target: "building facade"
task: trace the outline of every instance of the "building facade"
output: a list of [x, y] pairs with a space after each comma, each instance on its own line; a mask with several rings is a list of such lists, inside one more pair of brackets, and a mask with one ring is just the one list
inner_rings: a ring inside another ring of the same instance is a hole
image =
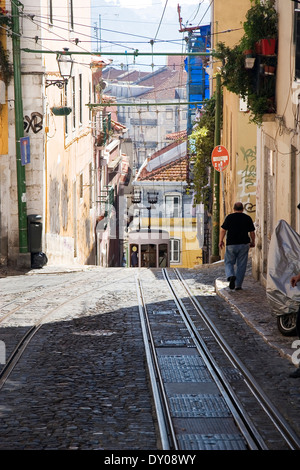
[[[1, 188], [0, 192], [1, 222], [1, 262], [30, 266], [32, 250], [46, 253], [49, 264], [94, 264], [96, 260], [96, 235], [97, 213], [94, 142], [91, 111], [87, 104], [93, 101], [93, 89], [90, 53], [86, 53], [79, 45], [81, 40], [86, 38], [86, 30], [90, 25], [89, 14], [79, 20], [80, 4], [73, 1], [64, 7], [56, 2], [38, 1], [13, 4], [14, 11], [8, 12], [16, 19], [13, 28], [20, 28], [20, 34], [7, 36], [8, 50], [14, 63], [14, 78], [7, 88], [1, 119], [4, 124], [7, 112], [7, 144], [1, 136]], [[60, 52], [64, 58], [71, 58], [73, 62], [71, 74], [65, 82], [59, 71], [58, 64]], [[29, 220], [32, 215], [39, 220], [38, 241], [32, 246], [31, 226]], [[20, 163], [20, 139], [26, 138], [26, 160]], [[90, 7], [87, 3], [85, 12], [90, 12]], [[89, 50], [91, 45], [87, 43], [85, 51]], [[13, 42], [18, 37], [17, 47]], [[21, 129], [17, 124], [21, 119]], [[69, 50], [75, 55], [68, 55]]]
[[[241, 97], [229, 91], [223, 86], [223, 117], [222, 140], [221, 144], [225, 146], [229, 154], [229, 165], [223, 172], [224, 187], [220, 190], [220, 223], [222, 223], [225, 216], [233, 210], [233, 206], [236, 201], [240, 201], [244, 204], [246, 212], [255, 220], [256, 198], [256, 136], [257, 126], [249, 121], [249, 115]], [[246, 13], [251, 4], [250, 0], [237, 1], [231, 0], [225, 3], [218, 0], [212, 6], [212, 32], [213, 50], [220, 41], [232, 48], [241, 39], [243, 32], [240, 27], [245, 18]], [[221, 64], [214, 58], [214, 73]], [[211, 86], [215, 91], [215, 78]]]
[[119, 74], [115, 69], [105, 69], [103, 75], [108, 84], [107, 93], [117, 97], [118, 105], [118, 117], [120, 121], [128, 130], [127, 137], [132, 139], [134, 144], [133, 165], [133, 172], [137, 171], [148, 156], [163, 148], [168, 142], [166, 135], [186, 129], [187, 123], [187, 106], [180, 105], [180, 101], [186, 102], [187, 74], [184, 67], [183, 57], [171, 56], [168, 60], [167, 65], [152, 73], [132, 73], [119, 70]]
[[[3, 68], [4, 66], [1, 61], [0, 74], [0, 215], [0, 265], [7, 264], [8, 250], [8, 236], [9, 212], [4, 208], [7, 206], [9, 198], [9, 188], [8, 184], [9, 178], [8, 140], [8, 88], [11, 77], [10, 73], [6, 78]], [[1, 57], [7, 53], [6, 22], [6, 15], [7, 17], [5, 1], [1, 0], [0, 5], [0, 14], [1, 22], [0, 41]], [[5, 66], [9, 69], [11, 66], [11, 58], [9, 56]]]
[[145, 160], [144, 164], [140, 169], [133, 183], [134, 194], [140, 193], [140, 203], [132, 205], [133, 219], [130, 225], [129, 229], [139, 230], [145, 228], [152, 230], [164, 230], [169, 233], [170, 241], [170, 266], [192, 268], [202, 263], [202, 251], [199, 246], [197, 235], [196, 214], [193, 205], [193, 197], [188, 188], [189, 168], [185, 137], [183, 141], [174, 142], [154, 154], [149, 158]]
[[299, 39], [300, 23], [299, 16], [300, 2], [286, 2], [282, 0], [277, 0], [275, 6], [278, 13], [278, 32], [276, 52], [277, 59], [276, 80], [276, 113], [273, 114], [272, 119], [264, 120], [261, 127], [257, 129], [257, 201], [258, 243], [255, 252], [255, 276], [265, 284], [267, 274], [269, 245], [272, 234], [278, 222], [283, 219], [298, 233], [300, 233], [300, 174], [299, 109], [300, 84], [299, 63], [299, 58], [300, 43]]
[[[300, 233], [300, 195], [299, 120], [299, 98], [300, 94], [299, 53], [300, 46], [299, 37], [300, 25], [299, 14], [300, 2], [287, 2], [283, 0], [271, 1], [253, 2], [263, 6], [268, 14], [272, 15], [273, 20], [268, 22], [266, 36], [272, 32], [276, 49], [271, 52], [265, 52], [257, 48], [253, 52], [257, 73], [255, 77], [257, 94], [259, 94], [261, 84], [274, 84], [273, 96], [269, 95], [270, 109], [264, 112], [258, 124], [249, 123], [251, 116], [247, 103], [241, 102], [240, 96], [229, 92], [224, 86], [224, 119], [222, 142], [229, 150], [231, 161], [229, 168], [224, 171], [225, 186], [224, 195], [226, 212], [231, 210], [234, 200], [241, 200], [255, 221], [256, 231], [256, 246], [252, 253], [253, 276], [265, 286], [268, 267], [269, 245], [274, 230], [281, 219], [285, 220], [296, 232]], [[226, 35], [230, 40], [231, 45], [237, 44], [244, 32], [243, 28], [227, 33], [228, 30], [244, 23], [248, 11], [254, 4], [247, 0], [239, 2], [233, 0], [226, 3], [226, 8], [221, 2], [215, 1], [213, 10], [216, 40], [220, 40]], [[271, 61], [275, 69], [271, 71], [264, 66]], [[276, 20], [273, 13], [274, 8], [276, 12]]]

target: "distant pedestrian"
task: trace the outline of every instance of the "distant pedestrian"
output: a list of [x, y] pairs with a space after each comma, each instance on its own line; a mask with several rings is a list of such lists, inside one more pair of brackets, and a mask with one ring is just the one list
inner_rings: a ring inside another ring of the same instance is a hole
[[[296, 322], [296, 331], [299, 338], [300, 338], [300, 305], [299, 307]], [[298, 282], [299, 282], [300, 285], [300, 272], [299, 274], [292, 277], [290, 281], [292, 287], [296, 287]], [[290, 377], [295, 378], [300, 378], [300, 367], [298, 367], [294, 372], [290, 374]]]
[[131, 266], [134, 267], [138, 267], [138, 261], [137, 248], [135, 245], [133, 248], [132, 246], [131, 261]]
[[255, 228], [252, 220], [250, 216], [243, 213], [244, 208], [242, 202], [236, 202], [234, 205], [234, 212], [228, 215], [221, 227], [220, 233], [219, 246], [221, 250], [224, 245], [224, 239], [226, 235], [225, 268], [225, 273], [231, 289], [241, 290], [247, 266], [249, 248], [255, 246]]

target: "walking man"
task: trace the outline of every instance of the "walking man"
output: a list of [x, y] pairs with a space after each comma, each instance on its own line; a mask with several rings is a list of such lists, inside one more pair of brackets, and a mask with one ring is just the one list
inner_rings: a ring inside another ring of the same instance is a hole
[[226, 234], [225, 269], [225, 273], [231, 289], [241, 290], [247, 266], [249, 248], [255, 246], [255, 228], [252, 220], [250, 216], [243, 213], [244, 208], [242, 202], [236, 202], [234, 205], [234, 212], [228, 215], [221, 227], [220, 233], [219, 246], [221, 250], [224, 245], [224, 239]]

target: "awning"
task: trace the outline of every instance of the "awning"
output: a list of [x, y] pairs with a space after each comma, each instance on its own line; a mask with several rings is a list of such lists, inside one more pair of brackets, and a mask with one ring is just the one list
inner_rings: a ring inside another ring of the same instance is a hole
[[114, 171], [117, 166], [118, 166], [120, 162], [122, 157], [120, 156], [118, 156], [118, 157], [108, 163], [107, 168], [108, 166], [108, 170], [113, 171]]
[[129, 158], [127, 155], [123, 154], [122, 155], [122, 160], [121, 173], [121, 177], [120, 179], [121, 183], [125, 183], [125, 182], [127, 178], [129, 167]]

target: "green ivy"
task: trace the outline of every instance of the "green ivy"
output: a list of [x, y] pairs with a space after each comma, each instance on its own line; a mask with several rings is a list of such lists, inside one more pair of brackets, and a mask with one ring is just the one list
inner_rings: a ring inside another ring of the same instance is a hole
[[0, 75], [5, 84], [8, 85], [12, 77], [13, 73], [13, 67], [9, 60], [9, 54], [8, 52], [3, 46], [0, 41]]
[[215, 94], [213, 97], [205, 101], [200, 120], [195, 124], [192, 132], [189, 137], [189, 153], [191, 156], [191, 160], [193, 163], [193, 178], [194, 200], [195, 204], [203, 203], [206, 209], [209, 209], [209, 204], [211, 192], [210, 180], [211, 160], [211, 156], [214, 145], [215, 123]]
[[12, 27], [12, 19], [10, 15], [9, 15], [7, 10], [6, 10], [1, 7], [0, 8], [0, 26], [3, 27], [5, 26], [9, 28], [10, 30]]
[[[7, 86], [12, 77], [13, 73], [13, 67], [9, 59], [9, 54], [0, 41], [0, 76]], [[12, 23], [12, 18], [8, 15], [8, 11], [0, 7], [0, 32], [6, 31], [7, 35], [11, 35]]]
[[[267, 0], [263, 3], [258, 0], [251, 0], [252, 5], [246, 15], [246, 20], [243, 24], [244, 34], [238, 44], [231, 48], [222, 42], [217, 43], [213, 56], [222, 62], [221, 70], [222, 84], [231, 92], [239, 95], [247, 101], [248, 110], [250, 110], [249, 121], [261, 126], [264, 113], [275, 113], [275, 86], [276, 82], [275, 77], [268, 77], [264, 80], [258, 70], [259, 64], [250, 69], [245, 69], [245, 52], [252, 52], [253, 57], [256, 57], [255, 46], [260, 39], [269, 38], [277, 38], [278, 32], [278, 15], [274, 5], [274, 0]], [[271, 59], [264, 57], [264, 64]], [[276, 60], [273, 56], [272, 60], [276, 66]]]

